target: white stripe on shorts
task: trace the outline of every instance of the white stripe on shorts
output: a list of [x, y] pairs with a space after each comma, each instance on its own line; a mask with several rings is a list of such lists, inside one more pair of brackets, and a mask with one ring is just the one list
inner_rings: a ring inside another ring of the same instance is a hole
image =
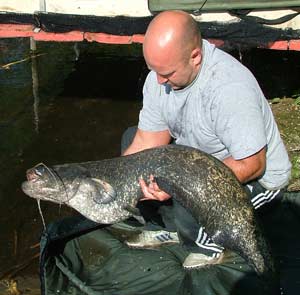
[[203, 227], [200, 227], [199, 231], [198, 236], [195, 242], [199, 247], [220, 253], [223, 252], [224, 248], [223, 247], [216, 244], [212, 242], [212, 241], [204, 231]]
[[251, 201], [255, 209], [257, 209], [263, 205], [273, 200], [280, 191], [280, 189], [275, 191], [270, 191], [268, 190], [263, 193], [258, 194], [258, 195], [251, 199]]

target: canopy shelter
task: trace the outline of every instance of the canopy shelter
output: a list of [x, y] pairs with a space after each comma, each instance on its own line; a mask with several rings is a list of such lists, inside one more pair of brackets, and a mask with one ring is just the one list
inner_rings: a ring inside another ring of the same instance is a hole
[[241, 9], [251, 10], [266, 9], [289, 8], [295, 8], [300, 6], [300, 1], [296, 0], [289, 1], [279, 0], [256, 0], [252, 1], [236, 0], [224, 1], [226, 0], [189, 0], [185, 1], [175, 0], [149, 0], [149, 9], [153, 12], [168, 10], [178, 9], [188, 11], [195, 13], [219, 11], [227, 11]]
[[86, 40], [92, 42], [127, 44], [143, 42], [143, 36], [150, 21], [156, 13], [170, 9], [180, 9], [191, 13], [199, 23], [203, 36], [218, 46], [225, 48], [239, 48], [262, 47], [276, 49], [300, 50], [300, 1], [240, 1], [236, 0], [232, 1], [204, 0], [200, 1], [142, 0], [130, 0], [126, 1], [120, 0], [102, 1], [96, 0], [84, 1], [80, 0], [74, 1], [46, 0], [23, 1], [13, 0], [8, 1], [0, 0], [0, 37], [30, 37], [38, 41], [72, 41], [76, 42]]

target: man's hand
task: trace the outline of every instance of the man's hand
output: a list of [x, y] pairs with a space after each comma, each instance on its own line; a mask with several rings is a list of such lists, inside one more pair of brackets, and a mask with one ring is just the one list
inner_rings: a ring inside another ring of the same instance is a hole
[[146, 183], [141, 177], [139, 180], [139, 182], [144, 195], [144, 198], [140, 199], [141, 201], [148, 200], [152, 200], [165, 201], [171, 198], [171, 196], [167, 193], [161, 190], [160, 189], [154, 179], [154, 176], [150, 174], [149, 181], [150, 182], [149, 187]]

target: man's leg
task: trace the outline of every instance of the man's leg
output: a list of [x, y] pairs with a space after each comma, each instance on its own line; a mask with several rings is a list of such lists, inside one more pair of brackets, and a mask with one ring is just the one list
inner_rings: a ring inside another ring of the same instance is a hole
[[184, 248], [190, 252], [190, 253], [186, 258], [182, 266], [186, 269], [193, 269], [198, 268], [206, 264], [215, 263], [221, 255], [224, 249], [223, 247], [214, 243], [204, 230], [194, 218], [188, 210], [183, 207], [180, 203], [173, 199], [175, 222], [178, 234]]
[[282, 199], [284, 194], [286, 191], [287, 187], [284, 187], [280, 189], [274, 190], [269, 190], [265, 188], [257, 181], [253, 181], [248, 184], [244, 186], [246, 190], [250, 196], [251, 202], [255, 210], [259, 209], [259, 211], [258, 212], [270, 209], [275, 205]]

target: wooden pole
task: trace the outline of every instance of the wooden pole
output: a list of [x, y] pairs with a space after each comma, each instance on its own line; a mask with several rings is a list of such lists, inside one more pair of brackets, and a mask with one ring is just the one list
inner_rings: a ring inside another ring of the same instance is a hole
[[36, 43], [36, 42], [31, 36], [30, 40], [31, 60], [32, 80], [32, 88], [34, 101], [33, 105], [34, 121], [35, 129], [36, 133], [39, 133], [39, 95], [38, 88], [39, 90], [38, 75], [37, 64], [37, 60], [35, 57], [37, 48]]

